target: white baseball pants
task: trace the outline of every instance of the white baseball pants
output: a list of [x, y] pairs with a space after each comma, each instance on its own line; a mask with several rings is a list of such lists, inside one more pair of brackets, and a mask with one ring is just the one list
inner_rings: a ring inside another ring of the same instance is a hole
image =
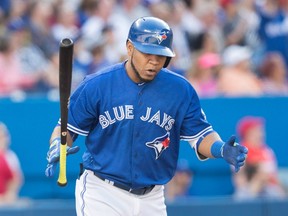
[[76, 208], [77, 216], [167, 216], [166, 210], [166, 206], [164, 200], [164, 186], [155, 186], [151, 192], [145, 195], [136, 195], [132, 194], [127, 191], [118, 188], [96, 177], [92, 171], [85, 170], [79, 179], [76, 180], [76, 188], [75, 192], [76, 204]]

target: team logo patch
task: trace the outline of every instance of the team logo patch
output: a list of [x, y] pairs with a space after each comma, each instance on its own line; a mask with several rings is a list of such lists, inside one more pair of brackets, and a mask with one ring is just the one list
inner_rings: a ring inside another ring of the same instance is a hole
[[160, 137], [158, 137], [152, 141], [151, 142], [147, 142], [146, 145], [147, 146], [151, 148], [154, 148], [156, 155], [156, 160], [160, 157], [164, 150], [165, 150], [169, 147], [170, 141], [170, 136], [169, 138], [170, 133], [168, 131], [164, 136]]
[[167, 37], [166, 32], [162, 32], [155, 35], [155, 36], [159, 44], [161, 44], [162, 41], [167, 39]]

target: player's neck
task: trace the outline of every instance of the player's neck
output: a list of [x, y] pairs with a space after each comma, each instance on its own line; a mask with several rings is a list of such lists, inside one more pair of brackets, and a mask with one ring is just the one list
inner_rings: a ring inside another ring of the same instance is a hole
[[126, 60], [125, 66], [126, 72], [128, 76], [132, 81], [138, 85], [142, 85], [146, 82], [142, 80], [141, 77], [137, 76], [137, 72], [133, 71], [135, 70], [132, 66], [131, 62], [127, 61]]

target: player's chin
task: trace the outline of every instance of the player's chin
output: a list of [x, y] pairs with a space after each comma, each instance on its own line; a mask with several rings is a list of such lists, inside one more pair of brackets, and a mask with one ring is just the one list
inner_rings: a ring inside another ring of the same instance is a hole
[[147, 73], [143, 74], [141, 78], [145, 81], [147, 82], [150, 81], [155, 80], [153, 79], [157, 76], [157, 72], [153, 72], [149, 71], [150, 72], [145, 72]]
[[155, 80], [153, 79], [157, 76], [156, 75], [152, 76], [150, 75], [148, 76], [142, 76], [142, 81], [147, 82], [151, 82], [149, 81]]

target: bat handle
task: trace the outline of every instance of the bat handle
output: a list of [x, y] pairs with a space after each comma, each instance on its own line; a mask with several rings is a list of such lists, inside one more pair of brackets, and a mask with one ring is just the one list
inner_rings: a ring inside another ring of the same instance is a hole
[[59, 170], [58, 185], [61, 186], [65, 186], [67, 185], [66, 168], [66, 159], [67, 155], [66, 150], [67, 152], [66, 148], [67, 150], [67, 144], [62, 144], [61, 142], [60, 149], [60, 161], [59, 166], [60, 164]]

